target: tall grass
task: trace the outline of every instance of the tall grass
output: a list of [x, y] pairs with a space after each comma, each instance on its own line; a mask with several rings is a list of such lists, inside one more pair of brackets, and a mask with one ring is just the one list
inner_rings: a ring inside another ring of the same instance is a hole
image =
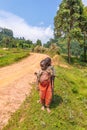
[[68, 69], [60, 67], [56, 67], [55, 66], [57, 78], [56, 76], [55, 81], [54, 95], [53, 100], [51, 106], [51, 112], [49, 115], [45, 109], [45, 111], [41, 111], [41, 104], [37, 103], [38, 98], [39, 100], [39, 95], [38, 93], [35, 89], [35, 85], [33, 85], [33, 88], [31, 93], [30, 96], [28, 96], [22, 105], [21, 105], [19, 110], [18, 110], [14, 113], [9, 121], [8, 125], [3, 128], [3, 130], [87, 130], [87, 94], [85, 93], [84, 92], [84, 88], [86, 92], [87, 90], [87, 68], [81, 70], [74, 67], [70, 69]]
[[17, 49], [10, 49], [6, 50], [0, 49], [0, 67], [2, 67], [13, 63], [18, 61], [23, 58], [29, 55], [29, 50]]

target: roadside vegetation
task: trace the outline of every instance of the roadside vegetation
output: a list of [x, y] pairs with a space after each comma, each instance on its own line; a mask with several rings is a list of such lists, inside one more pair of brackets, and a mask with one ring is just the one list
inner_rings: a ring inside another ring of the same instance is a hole
[[0, 67], [2, 67], [16, 62], [24, 58], [25, 57], [29, 56], [29, 50], [19, 49], [15, 48], [17, 49], [6, 49], [0, 48]]

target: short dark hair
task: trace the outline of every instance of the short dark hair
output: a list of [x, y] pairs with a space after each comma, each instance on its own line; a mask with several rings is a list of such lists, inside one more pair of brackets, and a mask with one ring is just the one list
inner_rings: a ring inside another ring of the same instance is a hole
[[48, 57], [44, 59], [46, 61], [46, 65], [49, 66], [51, 65], [51, 59], [52, 58]]
[[46, 58], [42, 60], [41, 59], [40, 65], [42, 70], [48, 69], [46, 68], [51, 65], [51, 59], [52, 58], [48, 57]]

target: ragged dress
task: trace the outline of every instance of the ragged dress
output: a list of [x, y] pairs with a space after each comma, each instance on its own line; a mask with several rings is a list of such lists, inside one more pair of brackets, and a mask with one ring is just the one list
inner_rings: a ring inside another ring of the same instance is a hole
[[[42, 105], [46, 106], [46, 107], [49, 107], [51, 103], [52, 100], [52, 91], [53, 89], [52, 89], [51, 77], [52, 77], [52, 70], [51, 69], [41, 70], [39, 71], [38, 76], [39, 77], [39, 82], [38, 82], [39, 84], [38, 85], [39, 85], [40, 101]], [[42, 77], [45, 77], [45, 80], [44, 81]], [[43, 81], [41, 81], [41, 77]], [[48, 76], [46, 74], [48, 74]], [[45, 74], [44, 73], [45, 73]], [[43, 76], [44, 75], [44, 76]]]

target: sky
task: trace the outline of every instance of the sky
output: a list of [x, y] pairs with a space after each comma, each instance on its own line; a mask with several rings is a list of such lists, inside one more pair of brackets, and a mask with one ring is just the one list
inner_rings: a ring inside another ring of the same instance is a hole
[[[42, 41], [42, 43], [46, 43], [51, 38], [53, 38], [54, 19], [54, 18], [56, 15], [56, 14], [58, 7], [62, 0], [1, 0], [0, 3], [0, 27], [11, 29], [13, 31], [14, 37], [24, 37], [27, 41], [28, 39], [34, 42], [36, 42], [38, 39]], [[87, 0], [82, 0], [85, 6], [87, 6]]]

